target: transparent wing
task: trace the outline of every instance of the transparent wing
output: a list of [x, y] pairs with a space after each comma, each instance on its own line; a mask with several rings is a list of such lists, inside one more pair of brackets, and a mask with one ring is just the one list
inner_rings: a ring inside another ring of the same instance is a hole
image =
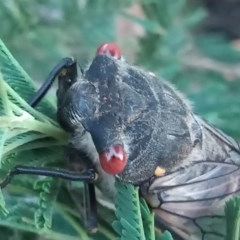
[[202, 129], [209, 131], [214, 137], [219, 139], [221, 144], [229, 145], [228, 146], [229, 148], [235, 151], [239, 154], [238, 158], [240, 158], [240, 143], [236, 141], [236, 140], [231, 137], [227, 135], [219, 129], [216, 128], [205, 120], [195, 115], [194, 116], [195, 120], [201, 125]]
[[205, 240], [220, 239], [224, 239], [225, 229], [225, 224], [223, 214], [223, 206], [226, 199], [234, 195], [239, 194], [240, 190], [240, 167], [237, 165], [229, 163], [213, 162], [208, 162], [196, 162], [190, 166], [177, 171], [162, 177], [156, 178], [152, 183], [149, 189], [150, 196], [150, 204], [154, 206], [157, 217], [168, 226], [172, 226], [172, 230], [179, 234], [184, 239], [201, 239]]
[[197, 150], [193, 150], [194, 154], [184, 161], [184, 165], [161, 177], [154, 177], [148, 187], [146, 199], [153, 208], [156, 213], [156, 218], [160, 220], [165, 226], [169, 227], [183, 239], [220, 240], [225, 238], [225, 231], [224, 204], [227, 199], [235, 195], [240, 195], [240, 147], [238, 142], [233, 139], [195, 115], [192, 115], [201, 130], [201, 136], [200, 143]]

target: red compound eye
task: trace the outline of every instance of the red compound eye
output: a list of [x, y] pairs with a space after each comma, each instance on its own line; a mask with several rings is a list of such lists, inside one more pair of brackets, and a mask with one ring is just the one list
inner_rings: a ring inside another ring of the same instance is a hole
[[121, 54], [120, 49], [117, 44], [110, 42], [106, 42], [108, 43], [104, 43], [97, 48], [96, 55], [103, 54], [109, 55], [113, 57], [115, 57], [119, 59], [121, 56]]
[[101, 153], [99, 156], [101, 166], [106, 173], [111, 174], [116, 174], [121, 173], [124, 169], [126, 165], [127, 161], [126, 154], [123, 147], [120, 145], [115, 145], [113, 146], [107, 150]]

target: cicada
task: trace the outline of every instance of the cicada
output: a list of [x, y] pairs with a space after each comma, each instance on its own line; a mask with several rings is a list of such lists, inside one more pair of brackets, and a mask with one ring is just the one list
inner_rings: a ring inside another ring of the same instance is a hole
[[[240, 148], [239, 143], [211, 125], [195, 114], [187, 100], [167, 81], [128, 63], [121, 55], [119, 48], [114, 43], [107, 43], [100, 46], [95, 57], [89, 66], [84, 70], [79, 71], [75, 60], [68, 57], [59, 63], [50, 77], [51, 83], [58, 75], [57, 106], [57, 117], [60, 125], [71, 134], [70, 147], [81, 156], [85, 156], [87, 160], [87, 166], [98, 173], [98, 187], [106, 196], [113, 197], [114, 193], [114, 182], [116, 178], [123, 182], [139, 186], [140, 192], [150, 206], [156, 213], [156, 219], [173, 231], [183, 239], [198, 239], [207, 240], [224, 238], [223, 226], [213, 225], [214, 220], [222, 220], [222, 212], [225, 201], [230, 197], [239, 193], [240, 187]], [[52, 84], [41, 89], [31, 102], [34, 107]], [[89, 171], [84, 177], [78, 179], [90, 182], [95, 181], [94, 172]], [[70, 157], [70, 164], [79, 167], [83, 162]], [[71, 174], [65, 174], [65, 178], [71, 178]]]

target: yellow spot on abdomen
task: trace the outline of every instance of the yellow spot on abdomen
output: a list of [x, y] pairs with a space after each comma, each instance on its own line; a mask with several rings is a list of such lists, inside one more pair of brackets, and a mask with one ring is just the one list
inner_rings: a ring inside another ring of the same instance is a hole
[[155, 170], [154, 173], [155, 176], [159, 177], [164, 175], [166, 171], [165, 169], [158, 166]]

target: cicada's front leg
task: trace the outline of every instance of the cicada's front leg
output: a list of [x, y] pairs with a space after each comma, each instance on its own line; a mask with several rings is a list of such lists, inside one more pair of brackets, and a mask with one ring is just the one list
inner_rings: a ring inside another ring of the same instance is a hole
[[[72, 197], [75, 202], [76, 200], [76, 205], [78, 208], [84, 220], [84, 225], [86, 229], [92, 233], [96, 232], [97, 230], [98, 223], [97, 218], [97, 204], [95, 190], [95, 181], [91, 183], [84, 182], [84, 188], [83, 199], [76, 199], [76, 198], [73, 193]], [[69, 169], [75, 173], [79, 173], [79, 174], [83, 173], [92, 169], [92, 171], [96, 173], [96, 171], [91, 161], [86, 153], [79, 150], [75, 149], [71, 143], [70, 143], [66, 149], [65, 158], [67, 161], [67, 165]], [[82, 202], [82, 205], [80, 207], [79, 202]]]

